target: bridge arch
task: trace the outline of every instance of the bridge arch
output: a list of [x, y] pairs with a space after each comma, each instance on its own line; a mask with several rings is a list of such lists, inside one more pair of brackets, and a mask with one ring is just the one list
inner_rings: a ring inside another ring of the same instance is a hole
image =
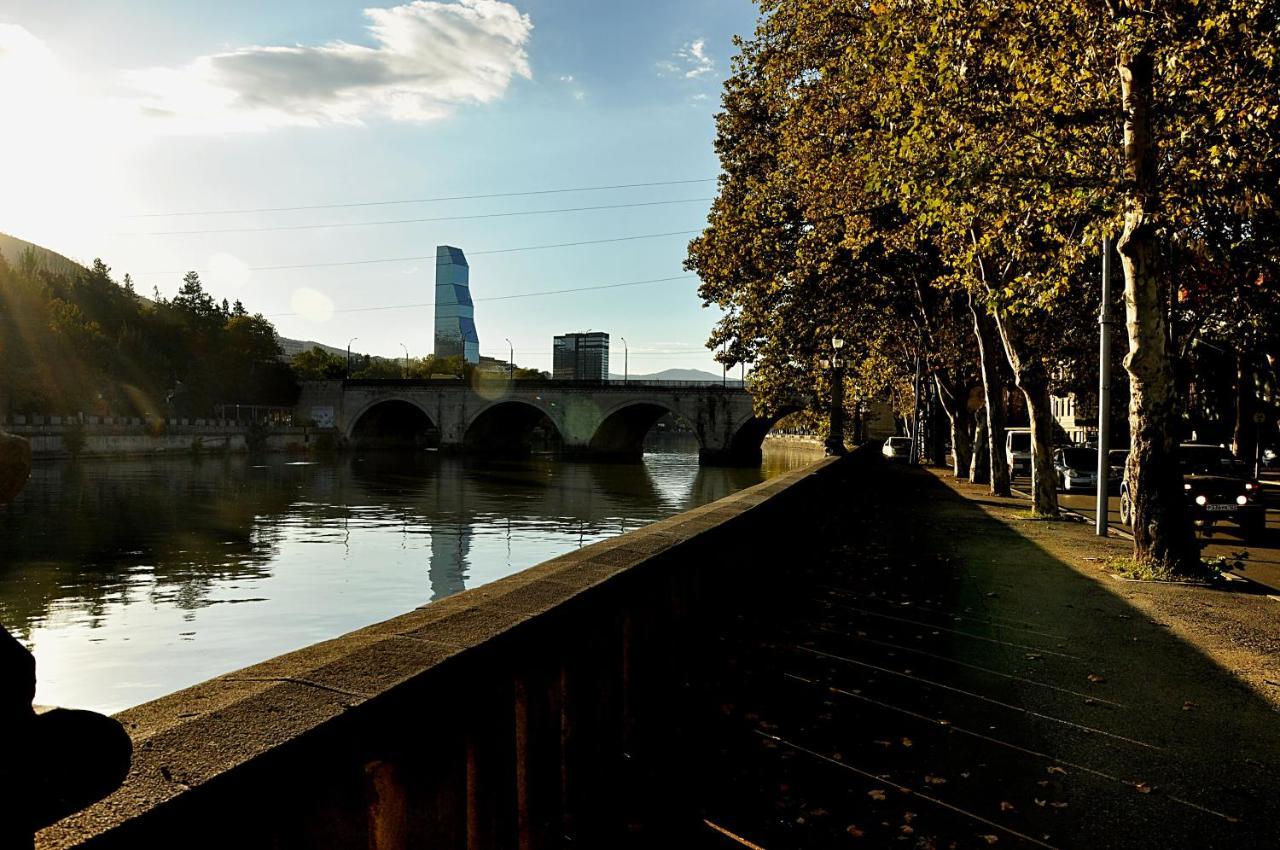
[[463, 439], [464, 450], [498, 455], [517, 456], [529, 454], [535, 450], [561, 451], [564, 447], [565, 441], [560, 429], [549, 411], [529, 401], [509, 398], [486, 405], [468, 423]]
[[[589, 448], [592, 456], [608, 459], [625, 460], [639, 460], [643, 455], [645, 439], [658, 421], [670, 413], [684, 420], [683, 414], [676, 408], [656, 400], [641, 399], [625, 402], [616, 406], [602, 417], [591, 438]], [[701, 449], [703, 442], [699, 435], [698, 440]]]
[[757, 465], [762, 461], [763, 443], [766, 436], [778, 421], [790, 414], [801, 410], [801, 406], [787, 406], [772, 414], [764, 416], [750, 415], [741, 420], [734, 426], [729, 443], [723, 451], [723, 455], [708, 458], [704, 451], [704, 460], [731, 465]]
[[388, 398], [373, 401], [352, 418], [347, 435], [348, 441], [355, 446], [365, 448], [414, 449], [437, 448], [440, 443], [440, 430], [432, 418], [422, 406], [412, 400], [401, 398]]

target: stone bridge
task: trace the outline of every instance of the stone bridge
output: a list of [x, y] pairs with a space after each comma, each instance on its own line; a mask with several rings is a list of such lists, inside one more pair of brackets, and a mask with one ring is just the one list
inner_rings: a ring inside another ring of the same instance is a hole
[[673, 414], [689, 426], [698, 441], [703, 464], [752, 465], [760, 463], [762, 440], [778, 417], [756, 417], [750, 392], [735, 386], [673, 382], [510, 381], [498, 376], [473, 383], [456, 380], [329, 380], [304, 383], [297, 407], [298, 417], [335, 430], [344, 443], [354, 445], [413, 445], [479, 453], [512, 454], [529, 451], [532, 445], [542, 444], [570, 455], [616, 460], [639, 460], [646, 434], [664, 415]]

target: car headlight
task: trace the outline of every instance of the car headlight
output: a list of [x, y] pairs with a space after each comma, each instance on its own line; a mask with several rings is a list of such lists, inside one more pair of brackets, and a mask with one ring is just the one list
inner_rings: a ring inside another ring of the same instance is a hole
[[1241, 506], [1246, 505], [1248, 501], [1248, 497], [1245, 495], [1239, 495], [1236, 499], [1236, 503]]
[[1192, 485], [1188, 483], [1184, 483], [1184, 491], [1189, 491], [1192, 489]]
[[1251, 482], [1246, 482], [1244, 485], [1245, 490], [1253, 490], [1256, 486]]
[[1195, 503], [1198, 505], [1203, 506], [1207, 504], [1207, 497], [1202, 494], [1195, 497]]

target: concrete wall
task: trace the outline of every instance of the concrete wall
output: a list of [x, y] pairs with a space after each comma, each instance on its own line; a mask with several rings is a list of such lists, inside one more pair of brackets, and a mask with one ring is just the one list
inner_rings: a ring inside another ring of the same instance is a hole
[[[247, 451], [244, 426], [210, 420], [173, 420], [165, 425], [161, 434], [152, 434], [141, 420], [92, 420], [80, 424], [85, 441], [80, 457], [142, 456], [154, 454], [189, 454], [198, 448], [201, 453], [236, 452]], [[71, 426], [72, 420], [55, 417], [11, 417], [4, 428], [10, 433], [30, 441], [32, 454], [35, 458], [62, 458], [70, 456], [63, 438]], [[306, 450], [317, 437], [316, 429], [292, 428], [272, 428], [267, 435], [267, 449], [274, 451]]]
[[[135, 759], [126, 784], [108, 799], [39, 833], [38, 848], [360, 848], [366, 850], [610, 847], [635, 839], [637, 805], [677, 820], [684, 815], [663, 804], [672, 782], [680, 782], [679, 756], [666, 745], [683, 687], [693, 680], [694, 660], [717, 613], [734, 610], [734, 593], [758, 592], [760, 571], [776, 582], [794, 556], [794, 542], [843, 461], [825, 460], [712, 503], [353, 633], [229, 674], [116, 715], [133, 736]], [[651, 846], [662, 846], [657, 822], [645, 825]]]

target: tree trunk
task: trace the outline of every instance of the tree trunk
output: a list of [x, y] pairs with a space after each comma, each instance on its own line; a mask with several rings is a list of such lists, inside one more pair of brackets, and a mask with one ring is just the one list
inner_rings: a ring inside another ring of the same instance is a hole
[[938, 397], [949, 422], [952, 445], [952, 468], [954, 477], [961, 478], [967, 476], [971, 460], [972, 446], [973, 417], [968, 408], [968, 396], [959, 388], [936, 373], [934, 374]]
[[1234, 453], [1252, 467], [1256, 463], [1258, 424], [1254, 422], [1254, 415], [1258, 408], [1255, 374], [1248, 357], [1242, 353], [1237, 353], [1236, 364], [1236, 389], [1235, 421], [1232, 444]]
[[1141, 53], [1119, 55], [1118, 67], [1124, 115], [1124, 159], [1126, 183], [1124, 229], [1117, 247], [1124, 273], [1126, 317], [1129, 351], [1123, 362], [1130, 379], [1130, 450], [1126, 471], [1126, 485], [1132, 519], [1135, 559], [1141, 564], [1160, 571], [1185, 574], [1199, 569], [1199, 553], [1186, 512], [1176, 452], [1176, 396], [1173, 366], [1168, 352], [1167, 289], [1160, 279], [1153, 218], [1156, 206], [1156, 159], [1150, 123], [1153, 88], [1153, 56]]
[[1048, 376], [1041, 358], [1025, 351], [1017, 319], [1005, 313], [995, 316], [995, 322], [1009, 363], [1013, 371], [1016, 386], [1023, 392], [1027, 405], [1031, 429], [1032, 511], [1038, 515], [1058, 518], [1057, 475], [1053, 465], [1053, 419], [1048, 388]]
[[969, 473], [969, 482], [975, 484], [990, 484], [990, 448], [988, 436], [988, 420], [985, 407], [977, 412], [975, 432], [972, 454], [972, 461]]
[[975, 335], [978, 346], [985, 401], [985, 411], [989, 473], [983, 480], [990, 485], [989, 492], [994, 496], [1011, 496], [1007, 454], [1005, 450], [1005, 434], [1006, 412], [1004, 397], [1004, 383], [999, 359], [1004, 357], [991, 324], [991, 319], [983, 307], [974, 303], [973, 295], [969, 295], [969, 308], [974, 320]]

